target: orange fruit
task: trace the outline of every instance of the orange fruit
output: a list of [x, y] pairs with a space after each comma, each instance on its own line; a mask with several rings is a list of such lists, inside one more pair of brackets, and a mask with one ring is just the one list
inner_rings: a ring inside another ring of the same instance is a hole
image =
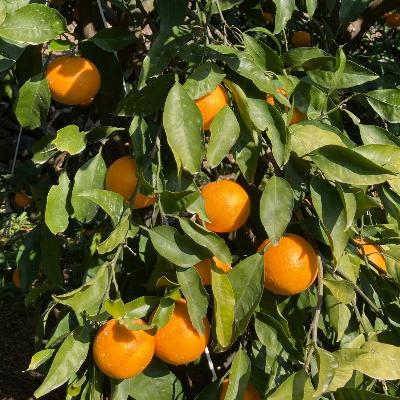
[[12, 281], [17, 288], [20, 288], [21, 286], [20, 277], [20, 273], [18, 268], [15, 268], [12, 274]]
[[[318, 269], [318, 263], [317, 256], [313, 248], [304, 238], [295, 234], [288, 234], [282, 237], [277, 245], [270, 245], [264, 253], [264, 287], [274, 293], [284, 295], [292, 295], [300, 293], [309, 287], [314, 281], [317, 275]], [[258, 247], [260, 253], [269, 242], [269, 238]]]
[[292, 43], [294, 47], [307, 47], [311, 46], [311, 34], [305, 31], [297, 31], [296, 33], [295, 31], [292, 37]]
[[308, 119], [307, 118], [306, 114], [303, 113], [295, 107], [293, 111], [292, 117], [290, 121], [290, 125], [292, 125], [304, 120]]
[[[307, 116], [295, 107], [293, 111], [292, 117], [290, 121], [289, 125], [295, 124], [303, 120], [307, 119]], [[273, 96], [268, 94], [266, 99], [267, 103], [273, 106], [275, 106], [275, 100]], [[284, 88], [278, 88], [277, 91], [281, 94], [286, 97], [288, 95], [287, 94]], [[288, 107], [286, 106], [284, 111], [288, 112]]]
[[14, 202], [16, 206], [20, 208], [24, 208], [28, 206], [32, 203], [32, 198], [29, 196], [23, 193], [19, 192], [17, 192], [14, 197]]
[[73, 56], [61, 56], [50, 62], [45, 72], [46, 78], [48, 82], [52, 98], [60, 103], [68, 105], [78, 105], [88, 103], [98, 92], [100, 88], [101, 80], [100, 74], [96, 66], [89, 60], [81, 57]]
[[[273, 96], [268, 94], [266, 100], [270, 105], [275, 106], [275, 100]], [[285, 89], [283, 88], [278, 88], [277, 91], [278, 92], [284, 96], [286, 97], [287, 95], [287, 93]], [[288, 110], [287, 106], [286, 108], [286, 112]]]
[[359, 238], [354, 239], [354, 240], [358, 246], [358, 253], [362, 256], [364, 252], [368, 259], [370, 261], [376, 265], [377, 269], [381, 272], [386, 272], [387, 268], [385, 259], [382, 254], [383, 252], [382, 248], [378, 245], [373, 244], [369, 244], [364, 240], [362, 240]]
[[[198, 263], [194, 266], [199, 274], [201, 278], [203, 285], [211, 285], [211, 259], [205, 259]], [[215, 256], [211, 258], [214, 262], [217, 268], [221, 270], [226, 273], [231, 269], [231, 266], [221, 261], [217, 258]]]
[[155, 337], [155, 355], [163, 361], [169, 364], [176, 365], [183, 365], [192, 362], [200, 357], [208, 344], [210, 332], [210, 327], [207, 318], [203, 319], [205, 329], [205, 333], [201, 334], [196, 331], [191, 322], [186, 302], [183, 298], [175, 302], [175, 307], [171, 317], [167, 324], [163, 327], [157, 330]]
[[[251, 384], [248, 384], [243, 397], [243, 400], [261, 400], [261, 397]], [[224, 400], [227, 392], [229, 381], [229, 379], [225, 379], [223, 382], [222, 387], [219, 398], [219, 400]]]
[[203, 124], [203, 130], [208, 130], [214, 118], [221, 109], [225, 107], [228, 103], [228, 97], [227, 93], [224, 88], [219, 84], [215, 89], [208, 94], [194, 101], [201, 113]]
[[268, 24], [272, 23], [274, 20], [272, 13], [268, 12], [262, 12], [264, 21]]
[[[107, 190], [113, 191], [122, 195], [126, 201], [129, 201], [136, 187], [138, 181], [137, 174], [137, 167], [136, 160], [132, 157], [128, 156], [124, 156], [113, 162], [107, 170], [105, 186]], [[156, 200], [154, 196], [145, 196], [138, 192], [135, 197], [133, 205], [133, 209], [143, 208], [154, 204]]]
[[221, 180], [221, 181], [209, 183], [202, 188], [201, 192], [205, 205], [205, 209], [207, 216], [210, 221], [205, 223], [206, 227], [210, 230], [216, 232], [230, 232], [235, 231], [245, 224], [250, 214], [250, 198], [244, 189], [238, 183], [227, 180]]
[[[114, 319], [110, 319], [98, 331], [94, 340], [93, 349], [93, 355], [96, 364], [101, 371], [108, 376], [115, 379], [126, 379], [135, 376], [144, 370], [148, 365], [153, 357], [155, 344], [153, 336], [146, 331], [142, 330], [131, 331]], [[141, 320], [137, 320], [133, 322], [141, 325], [145, 323]]]
[[398, 13], [391, 13], [386, 16], [386, 25], [391, 28], [395, 28], [400, 26], [400, 14]]

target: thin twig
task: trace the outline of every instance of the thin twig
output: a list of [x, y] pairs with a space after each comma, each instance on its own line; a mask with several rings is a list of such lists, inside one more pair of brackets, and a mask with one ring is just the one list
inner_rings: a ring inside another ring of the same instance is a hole
[[368, 338], [368, 328], [365, 323], [359, 311], [355, 300], [353, 298], [352, 303], [351, 301], [355, 314], [356, 318], [363, 329], [365, 333], [366, 339]]
[[205, 350], [206, 357], [208, 362], [209, 368], [212, 374], [213, 378], [212, 380], [214, 381], [217, 380], [218, 377], [217, 377], [213, 363], [210, 355], [208, 347], [206, 347]]
[[17, 141], [14, 156], [11, 170], [11, 174], [14, 174], [15, 167], [18, 153], [20, 144], [20, 142], [22, 134], [22, 127], [20, 127], [17, 139]]
[[97, 0], [97, 3], [100, 15], [105, 28], [107, 28], [108, 27], [107, 20], [106, 20], [103, 8], [101, 4], [101, 0]]
[[147, 21], [151, 29], [153, 34], [156, 34], [157, 32], [158, 31], [154, 22], [145, 9], [141, 1], [142, 0], [136, 0], [136, 5]]

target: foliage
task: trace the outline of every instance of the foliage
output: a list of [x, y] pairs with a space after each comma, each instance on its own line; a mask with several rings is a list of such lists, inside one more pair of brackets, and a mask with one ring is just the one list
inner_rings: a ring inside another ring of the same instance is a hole
[[[222, 379], [230, 377], [226, 400], [241, 399], [249, 381], [264, 399], [400, 399], [400, 101], [398, 56], [400, 35], [397, 29], [383, 27], [386, 1], [369, 2], [365, 1], [297, 0], [220, 0], [198, 1], [181, 0], [88, 2], [83, 0], [42, 2], [0, 0], [0, 87], [5, 118], [22, 128], [14, 135], [31, 138], [27, 157], [20, 153], [13, 176], [2, 174], [2, 246], [0, 269], [8, 280], [11, 267], [18, 266], [27, 304], [37, 304], [43, 309], [37, 330], [37, 343], [46, 343], [33, 357], [29, 369], [38, 369], [47, 376], [34, 395], [41, 398], [64, 384], [67, 398], [99, 400], [102, 395], [115, 399], [218, 399]], [[193, 326], [201, 332], [205, 315], [211, 323], [211, 341], [201, 360], [183, 367], [172, 367], [155, 358], [141, 374], [118, 382], [103, 375], [95, 365], [90, 348], [97, 330], [109, 317], [125, 321], [142, 318], [154, 329], [166, 325], [180, 296], [186, 297]], [[256, 249], [268, 236], [273, 246], [289, 231], [308, 239], [322, 264], [316, 283], [297, 296], [278, 296], [263, 287], [263, 259]], [[101, 87], [92, 104], [67, 106], [54, 102], [44, 72], [49, 61], [62, 54], [79, 54], [93, 62], [101, 74]], [[204, 228], [207, 217], [201, 186], [219, 179], [234, 179], [251, 197], [251, 214], [246, 224], [237, 231], [219, 235]], [[152, 206], [135, 210], [127, 200], [105, 187], [106, 168], [124, 154], [136, 157], [139, 183], [130, 200], [139, 194], [157, 198]], [[230, 101], [216, 116], [208, 132], [202, 131], [201, 114], [194, 102], [220, 85], [226, 88]], [[193, 265], [213, 256], [234, 267], [226, 275], [212, 265], [212, 287], [204, 287]], [[378, 269], [357, 244], [358, 237], [380, 246], [386, 263], [386, 272]], [[298, 30], [311, 32], [313, 47], [293, 48], [289, 39]], [[347, 41], [350, 25], [360, 16], [373, 28]], [[34, 202], [24, 212], [13, 203], [13, 194], [22, 191], [32, 196]], [[266, 24], [262, 11], [274, 14], [274, 23]], [[293, 124], [294, 115], [305, 117]]]

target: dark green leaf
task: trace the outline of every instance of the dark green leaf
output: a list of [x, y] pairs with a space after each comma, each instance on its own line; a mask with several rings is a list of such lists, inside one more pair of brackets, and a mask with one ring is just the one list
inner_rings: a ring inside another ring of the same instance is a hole
[[80, 194], [86, 191], [94, 189], [101, 189], [103, 188], [106, 171], [106, 166], [100, 152], [96, 156], [90, 159], [80, 167], [75, 176], [71, 199], [71, 203], [74, 209], [75, 218], [82, 223], [90, 222], [96, 214], [98, 209], [97, 205], [88, 199], [80, 196]]
[[41, 126], [44, 122], [46, 120], [51, 100], [49, 87], [46, 79], [41, 74], [33, 77], [25, 82], [23, 86], [20, 89], [15, 105], [15, 113], [19, 123], [24, 128], [32, 130]]
[[90, 330], [86, 325], [75, 329], [65, 340], [57, 352], [46, 378], [34, 394], [36, 398], [41, 397], [65, 383], [73, 374], [77, 372], [85, 360], [86, 359], [90, 344]]
[[327, 178], [340, 182], [357, 185], [367, 185], [381, 183], [391, 178], [393, 174], [390, 170], [383, 168], [355, 152], [349, 149], [335, 145], [329, 145], [320, 148], [312, 152], [310, 156], [313, 162], [320, 168]]
[[214, 168], [220, 164], [223, 159], [229, 152], [236, 142], [240, 133], [240, 127], [235, 115], [229, 106], [225, 106], [216, 116], [212, 122], [210, 127], [211, 135], [207, 148], [207, 159], [211, 167]]
[[302, 369], [297, 372], [289, 376], [278, 388], [272, 395], [268, 396], [268, 400], [307, 400], [313, 398], [314, 390], [310, 378], [305, 370]]
[[372, 91], [365, 94], [368, 102], [371, 106], [381, 117], [389, 122], [394, 123], [400, 123], [400, 90], [396, 89], [381, 89], [379, 90]]
[[163, 122], [168, 141], [179, 169], [184, 168], [193, 174], [199, 171], [204, 154], [204, 145], [202, 131], [202, 120], [200, 111], [191, 99], [185, 90], [179, 83], [175, 83], [168, 95], [165, 105], [163, 117]]
[[53, 39], [67, 30], [65, 19], [55, 9], [39, 4], [29, 4], [7, 15], [6, 19], [0, 26], [0, 37], [18, 42], [33, 44], [40, 44]]
[[198, 244], [210, 250], [214, 256], [216, 256], [218, 259], [227, 264], [232, 264], [232, 257], [229, 249], [224, 240], [214, 233], [209, 231], [201, 226], [197, 224], [189, 219], [180, 218], [179, 220], [182, 230]]
[[54, 235], [60, 232], [64, 232], [68, 226], [68, 220], [69, 216], [66, 208], [67, 206], [67, 198], [69, 191], [69, 186], [70, 182], [68, 176], [66, 172], [65, 172], [59, 176], [59, 185], [53, 185], [50, 189], [47, 196], [47, 201], [45, 215], [45, 221], [50, 230]]
[[273, 0], [276, 6], [275, 27], [274, 34], [280, 33], [286, 26], [288, 22], [291, 18], [293, 13], [297, 8], [294, 0]]
[[163, 257], [174, 264], [183, 267], [187, 267], [192, 266], [204, 259], [214, 256], [209, 249], [199, 245], [187, 236], [181, 234], [174, 228], [167, 226], [158, 226], [149, 231], [150, 237], [153, 245], [157, 252]]
[[276, 245], [279, 241], [291, 219], [294, 203], [294, 193], [289, 183], [281, 177], [273, 176], [266, 184], [261, 198], [260, 207], [260, 219], [272, 243]]
[[[130, 213], [126, 213], [126, 215], [121, 218], [121, 220], [116, 227], [107, 238], [103, 242], [98, 245], [97, 250], [99, 254], [104, 254], [113, 251], [116, 247], [125, 242], [126, 238], [129, 228], [129, 221]], [[136, 227], [136, 234], [140, 228]]]
[[0, 72], [4, 71], [8, 69], [15, 64], [24, 51], [26, 47], [1, 39], [0, 40]]
[[225, 76], [225, 75], [218, 66], [218, 65], [213, 62], [206, 62], [206, 63], [199, 65], [196, 69], [187, 79], [183, 86], [184, 88], [192, 99], [198, 99], [208, 94], [212, 91], [221, 83]]
[[239, 349], [235, 356], [233, 360], [231, 369], [229, 377], [229, 383], [226, 394], [224, 400], [235, 400], [243, 398], [245, 392], [247, 387], [250, 375], [251, 369], [251, 364], [246, 352], [242, 349]]
[[89, 40], [95, 43], [99, 47], [105, 51], [109, 52], [113, 52], [124, 48], [136, 41], [134, 34], [130, 31], [121, 27], [113, 27], [111, 28], [103, 29], [90, 38]]
[[176, 272], [179, 285], [180, 284], [182, 292], [187, 301], [188, 309], [191, 321], [195, 329], [200, 333], [204, 333], [204, 327], [203, 320], [206, 316], [208, 305], [208, 296], [203, 286], [199, 275], [194, 268], [187, 268], [177, 267]]

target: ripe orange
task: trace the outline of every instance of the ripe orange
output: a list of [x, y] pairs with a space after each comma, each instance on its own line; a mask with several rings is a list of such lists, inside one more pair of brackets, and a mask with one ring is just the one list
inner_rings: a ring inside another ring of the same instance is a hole
[[[303, 120], [307, 119], [307, 116], [295, 107], [293, 111], [292, 117], [289, 124], [292, 125], [297, 123]], [[273, 96], [268, 94], [266, 100], [270, 105], [275, 106], [275, 100]], [[287, 94], [284, 88], [278, 88], [277, 91], [281, 94], [286, 97], [288, 95]], [[286, 106], [284, 111], [288, 112], [288, 107]]]
[[295, 31], [292, 37], [292, 43], [294, 47], [307, 47], [311, 46], [311, 34], [305, 31], [297, 31], [296, 33]]
[[205, 203], [205, 209], [207, 216], [210, 221], [205, 223], [206, 227], [210, 230], [216, 232], [230, 232], [235, 231], [245, 224], [250, 214], [250, 200], [248, 194], [238, 183], [227, 180], [221, 180], [221, 181], [209, 183], [202, 188], [201, 193]]
[[267, 24], [271, 24], [274, 20], [272, 13], [268, 12], [263, 12], [263, 18], [266, 23]]
[[386, 16], [386, 25], [391, 28], [395, 28], [400, 26], [400, 14], [398, 13], [391, 13]]
[[20, 273], [18, 268], [15, 268], [12, 274], [12, 281], [17, 288], [20, 288], [21, 286], [20, 277]]
[[228, 104], [228, 97], [227, 93], [224, 88], [219, 84], [215, 89], [208, 94], [194, 101], [201, 113], [203, 124], [203, 130], [208, 130], [214, 118], [220, 110]]
[[307, 119], [306, 114], [303, 113], [295, 107], [293, 111], [292, 117], [290, 121], [290, 125], [291, 125], [295, 124], [299, 122]]
[[[201, 278], [203, 285], [211, 285], [211, 259], [205, 259], [195, 265], [195, 267]], [[231, 269], [230, 265], [224, 263], [214, 256], [212, 259], [214, 262], [217, 268], [221, 270], [226, 273]]]
[[199, 334], [193, 326], [190, 319], [186, 302], [184, 299], [179, 299], [175, 304], [174, 311], [168, 323], [162, 328], [157, 330], [155, 337], [155, 355], [166, 363], [174, 365], [183, 365], [192, 362], [200, 357], [208, 344], [210, 331], [209, 323], [206, 317], [203, 321], [205, 329], [205, 334]]
[[[261, 400], [261, 397], [251, 384], [248, 384], [244, 394], [243, 400]], [[222, 385], [222, 389], [220, 393], [219, 400], [224, 400], [227, 392], [229, 381], [229, 379], [225, 379]]]
[[81, 57], [71, 56], [61, 56], [50, 62], [45, 72], [51, 93], [53, 99], [60, 103], [70, 105], [78, 105], [88, 103], [98, 92], [100, 88], [101, 80], [100, 74], [96, 66], [89, 60]]
[[[105, 185], [107, 190], [113, 191], [122, 195], [126, 201], [129, 201], [136, 187], [138, 181], [136, 160], [129, 156], [125, 156], [118, 159], [111, 164], [107, 171]], [[138, 192], [136, 194], [133, 206], [134, 209], [143, 208], [148, 206], [154, 204], [156, 200], [154, 196], [145, 196]]]
[[379, 271], [384, 273], [387, 269], [385, 259], [382, 254], [383, 250], [379, 245], [371, 244], [367, 244], [366, 240], [362, 240], [359, 238], [354, 239], [354, 240], [358, 246], [358, 251], [360, 255], [363, 255], [363, 250], [369, 261], [375, 264]]
[[[101, 371], [108, 376], [115, 379], [126, 379], [135, 376], [144, 370], [150, 362], [153, 356], [155, 344], [153, 336], [146, 331], [142, 330], [131, 331], [114, 319], [108, 321], [99, 329], [94, 340], [93, 349], [93, 355], [96, 364]], [[144, 324], [143, 320], [136, 320], [135, 323], [140, 324]]]
[[[316, 253], [310, 244], [303, 238], [295, 234], [288, 234], [282, 237], [277, 245], [270, 245], [264, 254], [264, 287], [274, 293], [284, 295], [292, 295], [300, 293], [309, 287], [314, 281], [317, 275], [318, 269], [318, 262]], [[269, 238], [258, 247], [260, 253], [269, 242]]]
[[32, 198], [29, 196], [23, 193], [19, 192], [17, 192], [14, 197], [14, 202], [16, 206], [20, 208], [24, 208], [28, 206], [32, 203]]

